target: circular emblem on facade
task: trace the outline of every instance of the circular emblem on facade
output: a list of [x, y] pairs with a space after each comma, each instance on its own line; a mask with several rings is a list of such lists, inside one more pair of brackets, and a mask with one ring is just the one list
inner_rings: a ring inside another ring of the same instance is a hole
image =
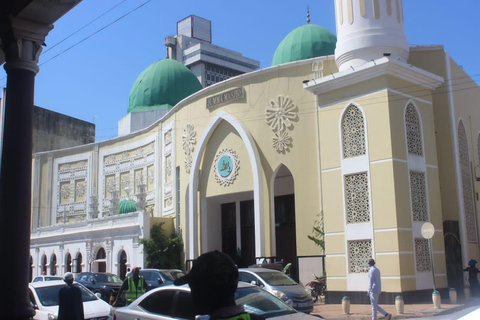
[[220, 151], [215, 157], [214, 168], [215, 177], [218, 183], [223, 186], [227, 186], [233, 183], [238, 173], [239, 166], [239, 162], [237, 154], [234, 150], [229, 148], [225, 148]]

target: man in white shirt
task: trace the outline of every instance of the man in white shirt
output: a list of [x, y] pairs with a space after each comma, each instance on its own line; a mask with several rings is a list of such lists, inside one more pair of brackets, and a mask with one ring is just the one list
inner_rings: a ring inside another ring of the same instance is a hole
[[377, 311], [384, 315], [387, 320], [391, 319], [392, 315], [388, 313], [382, 308], [378, 304], [378, 299], [381, 292], [381, 278], [380, 269], [376, 268], [374, 259], [369, 259], [368, 263], [370, 267], [368, 275], [369, 277], [369, 282], [368, 295], [370, 298], [372, 310], [372, 320], [377, 320]]

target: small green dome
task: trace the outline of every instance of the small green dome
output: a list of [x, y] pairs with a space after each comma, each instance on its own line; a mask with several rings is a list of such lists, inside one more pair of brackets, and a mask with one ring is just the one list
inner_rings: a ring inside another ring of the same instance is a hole
[[297, 28], [292, 31], [284, 38], [275, 51], [272, 61], [272, 66], [289, 62], [301, 60], [316, 57], [334, 54], [337, 38], [328, 30], [320, 26], [311, 24], [308, 24]]
[[167, 109], [172, 107], [180, 101], [190, 95], [202, 89], [202, 86], [195, 75], [186, 67], [178, 61], [170, 59], [163, 59], [154, 63], [145, 69], [137, 78], [130, 91], [128, 113], [138, 111], [142, 111], [160, 109]]
[[119, 209], [118, 214], [125, 214], [133, 212], [136, 212], [137, 210], [136, 206], [135, 201], [126, 199], [128, 200], [123, 200], [119, 202], [118, 207], [119, 205]]

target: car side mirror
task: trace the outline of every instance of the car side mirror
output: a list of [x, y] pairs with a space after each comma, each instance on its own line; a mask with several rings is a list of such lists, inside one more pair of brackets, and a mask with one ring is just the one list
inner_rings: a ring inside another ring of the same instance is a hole
[[165, 282], [161, 279], [163, 278], [158, 278], [157, 281], [159, 284], [163, 284]]
[[98, 292], [94, 294], [98, 299], [101, 299], [101, 293]]
[[258, 285], [257, 281], [253, 280], [250, 282], [253, 286], [254, 285], [258, 286]]

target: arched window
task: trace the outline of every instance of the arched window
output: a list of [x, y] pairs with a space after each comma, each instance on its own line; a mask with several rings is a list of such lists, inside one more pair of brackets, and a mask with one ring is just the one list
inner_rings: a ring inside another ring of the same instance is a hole
[[97, 253], [96, 256], [96, 260], [99, 259], [105, 259], [106, 257], [106, 253], [104, 249], [102, 248], [100, 248]]
[[56, 275], [56, 269], [57, 259], [55, 254], [52, 254], [50, 261], [50, 275]]
[[347, 158], [365, 155], [366, 151], [365, 135], [364, 118], [362, 113], [360, 109], [354, 105], [350, 105], [346, 110], [343, 116], [341, 125], [343, 148], [343, 157]]
[[47, 258], [45, 254], [42, 256], [42, 260], [41, 267], [42, 275], [47, 275]]
[[72, 263], [71, 254], [69, 253], [67, 253], [65, 260], [65, 272], [71, 272], [72, 270]]
[[473, 191], [471, 169], [470, 170], [469, 148], [465, 127], [462, 121], [460, 119], [458, 126], [458, 145], [459, 161], [461, 173], [464, 208], [465, 213], [467, 237], [468, 242], [473, 243], [477, 243], [475, 212], [473, 198]]
[[424, 155], [423, 154], [422, 139], [421, 127], [418, 113], [414, 105], [410, 103], [407, 107], [405, 113], [405, 126], [407, 141], [407, 145], [408, 153], [420, 156]]

